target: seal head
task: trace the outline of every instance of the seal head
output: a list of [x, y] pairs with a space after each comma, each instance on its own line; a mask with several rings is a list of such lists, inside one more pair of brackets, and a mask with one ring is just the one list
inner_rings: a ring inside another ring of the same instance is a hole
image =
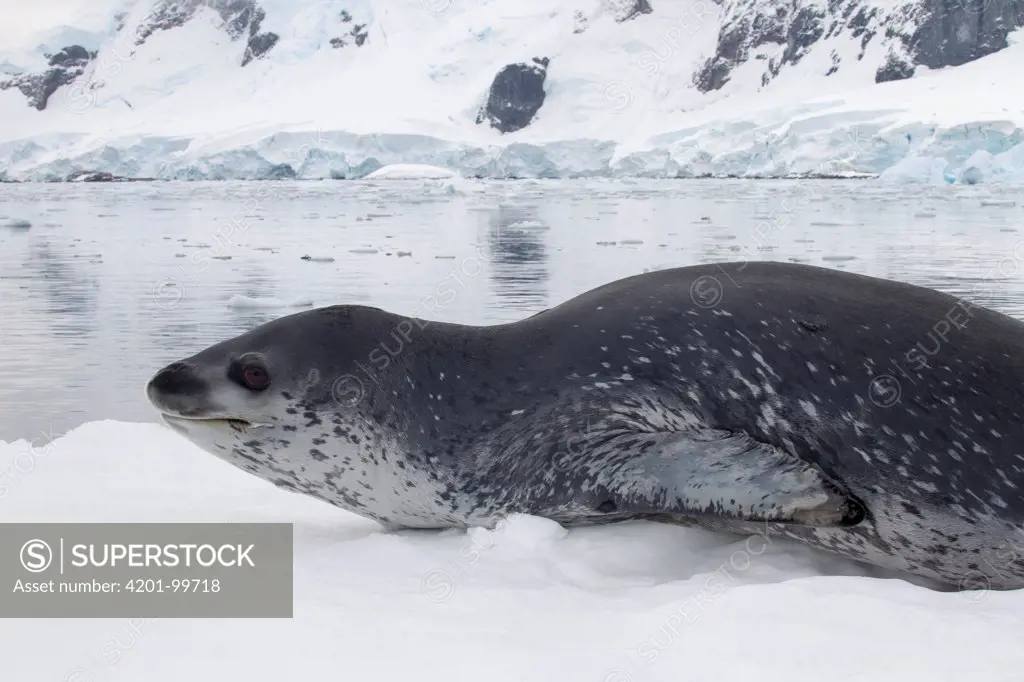
[[[382, 470], [380, 458], [395, 449], [393, 433], [382, 429], [368, 413], [374, 406], [360, 381], [344, 381], [354, 375], [356, 359], [372, 351], [362, 340], [389, 330], [377, 328], [383, 314], [375, 309], [338, 306], [277, 320], [161, 369], [147, 384], [146, 394], [167, 425], [197, 445], [236, 466], [286, 489], [304, 492], [386, 523], [389, 519], [365, 501], [373, 479], [384, 485], [387, 476], [368, 476], [367, 472]], [[339, 485], [339, 477], [346, 478], [346, 485]]]

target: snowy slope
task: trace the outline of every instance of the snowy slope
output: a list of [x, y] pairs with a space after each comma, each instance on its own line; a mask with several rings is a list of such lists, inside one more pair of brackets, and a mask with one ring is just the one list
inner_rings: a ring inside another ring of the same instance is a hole
[[[898, 180], [947, 181], [1024, 180], [1017, 158], [1024, 138], [1024, 45], [1014, 32], [1009, 47], [959, 66], [933, 70], [920, 66], [909, 79], [876, 84], [879, 70], [892, 61], [900, 43], [878, 27], [873, 41], [842, 26], [799, 48], [750, 35], [719, 88], [698, 87], [694, 80], [731, 49], [729, 39], [750, 11], [772, 15], [775, 0], [719, 5], [709, 0], [655, 1], [653, 10], [621, 22], [624, 0], [262, 0], [256, 21], [244, 1], [210, 0], [212, 7], [191, 0], [108, 0], [88, 7], [87, 36], [54, 26], [45, 41], [25, 39], [16, 49], [0, 50], [0, 63], [28, 74], [48, 72], [46, 55], [73, 40], [96, 53], [79, 76], [73, 70], [40, 111], [15, 85], [0, 91], [0, 177], [35, 180], [63, 179], [76, 170], [105, 171], [124, 176], [174, 178], [361, 177], [391, 163], [428, 164], [483, 177], [760, 175], [882, 175]], [[543, 104], [528, 127], [505, 135], [477, 121], [494, 77], [506, 64], [548, 58]], [[252, 48], [269, 35], [267, 52], [253, 59]], [[802, 20], [797, 15], [788, 20], [789, 41]], [[1008, 157], [968, 159], [980, 151], [999, 157], [1017, 147]], [[847, 0], [868, 7], [887, 5], [873, 0]], [[826, 7], [816, 0], [801, 0], [801, 7]]]
[[866, 576], [865, 569], [790, 543], [756, 536], [742, 540], [644, 522], [566, 531], [543, 519], [515, 517], [493, 531], [385, 533], [376, 525], [306, 497], [282, 491], [213, 458], [157, 424], [90, 423], [51, 443], [0, 443], [0, 489], [4, 521], [188, 522], [231, 521], [295, 523], [294, 619], [274, 621], [160, 620], [9, 620], [0, 622], [4, 680], [86, 682], [105, 680], [285, 682], [291, 680], [380, 680], [537, 682], [821, 682], [959, 682], [966, 679], [1017, 682], [1024, 667], [1024, 591], [940, 593], [891, 578]]

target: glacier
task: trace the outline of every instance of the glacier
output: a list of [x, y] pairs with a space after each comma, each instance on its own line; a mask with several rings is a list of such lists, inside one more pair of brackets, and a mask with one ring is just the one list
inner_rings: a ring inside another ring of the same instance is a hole
[[[0, 181], [62, 181], [87, 172], [117, 177], [183, 180], [362, 179], [393, 165], [434, 166], [468, 178], [878, 177], [891, 182], [964, 183], [1024, 182], [1024, 32], [1008, 31], [1005, 47], [943, 69], [908, 63], [902, 24], [923, 25], [913, 2], [744, 0], [740, 2], [629, 0], [261, 0], [103, 0], [61, 17], [60, 23], [3, 44], [0, 63]], [[494, 78], [504, 67], [545, 59], [544, 100], [528, 126], [505, 134], [480, 121]], [[91, 57], [62, 66], [60, 50], [80, 45]], [[767, 17], [781, 17], [777, 26], [751, 37], [749, 27]]]

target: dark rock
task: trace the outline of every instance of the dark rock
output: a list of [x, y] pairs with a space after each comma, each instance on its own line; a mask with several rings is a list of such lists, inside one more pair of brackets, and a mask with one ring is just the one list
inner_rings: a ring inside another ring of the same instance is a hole
[[101, 171], [76, 171], [67, 176], [66, 181], [69, 182], [111, 182], [115, 179], [112, 173]]
[[224, 8], [221, 15], [225, 22], [225, 27], [230, 37], [234, 39], [247, 35], [251, 38], [257, 34], [265, 17], [265, 10], [252, 2], [245, 0], [239, 0]]
[[918, 28], [909, 36], [899, 36], [913, 58], [913, 63], [935, 69], [951, 66], [958, 66], [1003, 49], [1008, 46], [1007, 37], [1011, 31], [1024, 25], [1024, 0], [925, 0], [914, 14]]
[[270, 168], [267, 172], [266, 178], [273, 180], [294, 179], [297, 177], [297, 173], [291, 165], [287, 164], [276, 164]]
[[805, 7], [798, 10], [790, 23], [786, 36], [786, 48], [783, 54], [781, 64], [797, 64], [807, 52], [824, 34], [824, 14], [817, 7]]
[[257, 34], [251, 37], [248, 42], [241, 64], [245, 66], [253, 60], [261, 57], [267, 53], [279, 40], [279, 36], [272, 32], [266, 32]]
[[581, 10], [576, 10], [574, 14], [574, 23], [573, 34], [580, 34], [586, 31], [589, 21], [586, 15]]
[[91, 53], [83, 47], [78, 45], [71, 45], [63, 49], [50, 57], [48, 62], [51, 67], [62, 67], [69, 68], [89, 61], [96, 56], [96, 52]]
[[914, 74], [915, 70], [914, 66], [905, 59], [899, 56], [894, 52], [889, 52], [886, 63], [876, 71], [875, 82], [878, 83], [901, 80], [911, 78]]
[[706, 92], [719, 89], [728, 81], [733, 68], [748, 61], [751, 57], [751, 52], [766, 44], [785, 44], [782, 56], [777, 59], [769, 59], [767, 72], [762, 76], [762, 84], [766, 84], [779, 73], [784, 65], [798, 63], [807, 52], [825, 33], [825, 15], [819, 7], [811, 6], [796, 8], [795, 4], [787, 7], [764, 7], [753, 0], [743, 0], [743, 11], [732, 17], [726, 16], [719, 37], [715, 55], [707, 60], [695, 75], [694, 81], [699, 90]]
[[619, 0], [615, 20], [620, 23], [631, 20], [642, 14], [651, 14], [653, 9], [648, 0]]
[[[69, 182], [131, 182], [154, 181], [154, 178], [120, 176], [104, 171], [91, 171], [82, 170], [74, 172], [67, 176], [64, 181]], [[59, 178], [52, 181], [60, 182]]]
[[197, 0], [165, 0], [156, 5], [136, 29], [136, 45], [142, 45], [150, 36], [158, 31], [169, 30], [183, 25], [192, 18], [201, 3]]
[[[877, 8], [868, 9], [862, 6], [857, 11], [855, 15], [848, 19], [847, 25], [853, 37], [860, 37], [866, 33], [870, 33], [869, 28], [871, 21], [875, 16], [878, 10]], [[844, 11], [844, 16], [848, 16], [855, 6], [852, 2], [848, 7], [848, 11]]]
[[[830, 0], [823, 6], [798, 0], [782, 3], [770, 3], [759, 0], [724, 0], [721, 26], [715, 52], [705, 60], [692, 79], [702, 93], [718, 89], [728, 82], [732, 69], [750, 60], [763, 58], [764, 52], [757, 49], [768, 44], [784, 44], [783, 55], [769, 60], [761, 82], [766, 86], [785, 66], [798, 63], [811, 47], [823, 39], [846, 35], [859, 40], [861, 49], [856, 59], [862, 59], [867, 45], [879, 36], [889, 48], [887, 62], [878, 69], [876, 80], [880, 82], [910, 77], [918, 64], [935, 69], [963, 64], [1005, 48], [1009, 32], [1024, 25], [1024, 0], [922, 0], [885, 9], [878, 6], [868, 7], [863, 0]], [[833, 52], [830, 74], [840, 69], [841, 58]]]
[[533, 58], [534, 64], [518, 63], [505, 66], [495, 77], [490, 88], [487, 104], [477, 117], [478, 124], [486, 121], [494, 128], [503, 133], [515, 132], [529, 125], [543, 104], [546, 96], [544, 89], [549, 58]]
[[90, 52], [80, 45], [71, 45], [48, 57], [50, 68], [40, 73], [21, 73], [0, 81], [0, 90], [16, 88], [27, 98], [29, 105], [41, 111], [46, 108], [51, 96], [61, 87], [69, 84], [83, 74], [90, 61], [96, 56], [96, 52]]
[[834, 49], [831, 54], [831, 65], [829, 69], [826, 74], [826, 76], [830, 76], [838, 71], [841, 60], [837, 52]]
[[[698, 71], [695, 77], [694, 83], [700, 91], [706, 93], [711, 91], [720, 89], [729, 79], [732, 65], [726, 58], [717, 58], [707, 61], [703, 67]], [[767, 84], [766, 79], [762, 77], [762, 85]]]
[[127, 179], [116, 177], [111, 173], [103, 171], [76, 171], [67, 176], [66, 182], [105, 182], [124, 181]]
[[[367, 24], [356, 24], [345, 34], [341, 37], [332, 38], [330, 43], [333, 48], [341, 48], [347, 46], [350, 39], [357, 47], [361, 47], [366, 42], [368, 35]], [[343, 12], [342, 20], [346, 23], [350, 22], [352, 18], [347, 12]]]
[[141, 45], [155, 32], [180, 27], [193, 18], [201, 7], [207, 7], [217, 12], [224, 23], [223, 28], [232, 40], [247, 38], [246, 47], [242, 60], [243, 66], [265, 54], [274, 46], [280, 37], [271, 32], [260, 32], [261, 26], [266, 16], [265, 10], [254, 0], [160, 0], [138, 27], [136, 33], [136, 44]]
[[366, 24], [358, 24], [353, 27], [352, 32], [356, 46], [362, 46], [365, 42], [369, 32], [366, 29]]
[[340, 14], [340, 18], [343, 23], [347, 23], [352, 21], [352, 17], [350, 13], [345, 10], [341, 10]]

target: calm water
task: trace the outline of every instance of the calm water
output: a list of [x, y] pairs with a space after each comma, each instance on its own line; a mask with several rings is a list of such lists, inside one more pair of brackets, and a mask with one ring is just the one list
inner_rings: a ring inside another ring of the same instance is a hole
[[[458, 183], [455, 189], [440, 182], [251, 183], [84, 185], [0, 185], [0, 441], [26, 437], [37, 442], [94, 419], [150, 421], [156, 417], [142, 395], [146, 380], [162, 365], [295, 309], [230, 307], [232, 296], [312, 301], [317, 305], [359, 303], [446, 321], [487, 324], [519, 319], [603, 283], [652, 269], [714, 261], [755, 259], [803, 262], [928, 285], [1024, 318], [1024, 191], [1020, 188], [888, 188], [861, 182], [585, 182]], [[8, 226], [17, 219], [31, 222], [29, 229]]]

